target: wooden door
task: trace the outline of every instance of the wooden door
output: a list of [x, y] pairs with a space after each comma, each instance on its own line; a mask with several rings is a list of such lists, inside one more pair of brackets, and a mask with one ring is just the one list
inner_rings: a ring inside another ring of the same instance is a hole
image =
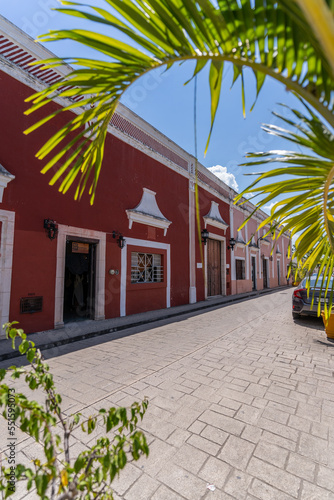
[[221, 264], [221, 243], [219, 240], [207, 239], [207, 268], [208, 296], [214, 296], [222, 294], [222, 287]]

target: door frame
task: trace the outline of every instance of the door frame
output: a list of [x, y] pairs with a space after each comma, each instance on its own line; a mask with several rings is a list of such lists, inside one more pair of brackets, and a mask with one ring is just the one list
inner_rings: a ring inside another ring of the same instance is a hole
[[5, 332], [2, 328], [2, 324], [9, 322], [10, 302], [12, 275], [13, 258], [14, 238], [15, 216], [15, 212], [4, 210], [0, 210], [0, 221], [2, 224], [0, 239], [0, 322], [0, 338], [5, 336]]
[[56, 270], [55, 293], [55, 303], [54, 326], [55, 329], [64, 327], [63, 311], [64, 309], [64, 287], [67, 237], [73, 238], [77, 238], [88, 243], [96, 243], [96, 261], [95, 284], [95, 295], [94, 320], [101, 320], [105, 319], [105, 285], [106, 263], [106, 233], [82, 228], [67, 226], [58, 224], [57, 247], [57, 259]]
[[[218, 240], [221, 242], [221, 292], [222, 292], [220, 296], [226, 296], [226, 237], [218, 235], [219, 234], [209, 232], [208, 238]], [[204, 284], [205, 299], [208, 299], [208, 282], [207, 284], [208, 267], [207, 244], [204, 247], [204, 255], [205, 277], [205, 286]]]

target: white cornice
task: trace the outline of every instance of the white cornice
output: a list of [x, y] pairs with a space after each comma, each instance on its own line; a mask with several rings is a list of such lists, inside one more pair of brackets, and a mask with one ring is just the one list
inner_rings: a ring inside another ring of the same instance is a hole
[[0, 164], [0, 203], [2, 202], [4, 190], [7, 187], [8, 183], [15, 179], [15, 176], [11, 174]]
[[[56, 57], [55, 54], [36, 41], [26, 33], [19, 28], [4, 17], [0, 15], [0, 33], [7, 37], [9, 40], [25, 49], [30, 55], [38, 60], [47, 59]], [[55, 69], [55, 71], [61, 75], [61, 76], [65, 76], [71, 72], [72, 68], [66, 64]]]
[[156, 199], [156, 193], [146, 188], [143, 188], [143, 194], [140, 203], [133, 209], [126, 209], [127, 216], [129, 220], [129, 229], [131, 229], [134, 222], [155, 227], [164, 229], [164, 237], [171, 223], [162, 213], [159, 208]]
[[208, 223], [210, 225], [224, 230], [224, 233], [228, 227], [229, 227], [227, 223], [225, 222], [221, 216], [219, 209], [219, 204], [213, 201], [211, 201], [211, 205], [209, 213], [205, 216], [203, 217], [206, 229]]
[[270, 245], [270, 241], [266, 239], [263, 237], [261, 238], [260, 239], [260, 243], [265, 245], [268, 246]]

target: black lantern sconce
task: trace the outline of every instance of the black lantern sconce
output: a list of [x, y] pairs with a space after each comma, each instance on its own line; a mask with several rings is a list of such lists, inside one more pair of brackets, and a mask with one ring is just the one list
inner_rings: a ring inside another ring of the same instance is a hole
[[52, 219], [44, 219], [44, 226], [43, 226], [47, 233], [48, 239], [49, 237], [51, 241], [52, 240], [56, 238], [58, 231], [58, 226], [56, 222]]
[[122, 234], [118, 232], [114, 231], [112, 233], [112, 237], [115, 239], [117, 236], [117, 243], [120, 248], [123, 249], [125, 245], [125, 241], [126, 241]]
[[235, 244], [236, 244], [236, 240], [232, 237], [231, 239], [230, 237], [228, 249], [231, 249], [233, 252], [234, 248]]
[[207, 240], [209, 237], [209, 233], [207, 229], [206, 228], [201, 231], [202, 241], [204, 244], [205, 246], [207, 241]]

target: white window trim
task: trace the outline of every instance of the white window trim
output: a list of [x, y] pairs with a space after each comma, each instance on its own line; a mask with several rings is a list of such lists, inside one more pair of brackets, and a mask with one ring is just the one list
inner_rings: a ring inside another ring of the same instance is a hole
[[124, 247], [121, 251], [121, 278], [120, 301], [120, 316], [122, 317], [126, 316], [126, 303], [127, 281], [127, 256], [128, 254], [127, 247], [131, 245], [136, 246], [152, 249], [159, 249], [167, 251], [166, 268], [167, 287], [166, 288], [166, 307], [169, 308], [170, 306], [171, 282], [171, 265], [170, 248], [170, 244], [161, 243], [153, 241], [130, 238], [125, 236], [125, 243]]
[[245, 261], [245, 279], [243, 279], [237, 280], [237, 277], [236, 277], [235, 278], [236, 281], [245, 281], [247, 280], [246, 273], [247, 269], [246, 271], [246, 258], [244, 257], [235, 256], [235, 260], [234, 264], [235, 268], [235, 276], [236, 276], [236, 266], [236, 261], [239, 260]]
[[[222, 296], [226, 296], [226, 238], [217, 234], [209, 232], [209, 238], [221, 241], [223, 243], [221, 246], [221, 284]], [[204, 247], [204, 257], [205, 275], [208, 276], [208, 267], [207, 248], [207, 244]], [[208, 296], [208, 289], [207, 280], [205, 280], [205, 300]]]
[[74, 227], [58, 224], [57, 247], [56, 279], [55, 288], [55, 305], [54, 328], [62, 328], [64, 325], [63, 317], [64, 301], [64, 286], [65, 272], [66, 250], [66, 240], [68, 236], [73, 237], [78, 237], [89, 240], [98, 240], [96, 257], [95, 288], [95, 309], [94, 320], [100, 320], [105, 319], [105, 286], [106, 264], [106, 233], [101, 232], [88, 229]]
[[2, 328], [3, 324], [9, 321], [10, 302], [13, 256], [14, 235], [15, 219], [15, 212], [3, 210], [0, 210], [0, 221], [2, 222], [0, 256], [0, 334], [0, 338], [4, 338], [5, 334]]

